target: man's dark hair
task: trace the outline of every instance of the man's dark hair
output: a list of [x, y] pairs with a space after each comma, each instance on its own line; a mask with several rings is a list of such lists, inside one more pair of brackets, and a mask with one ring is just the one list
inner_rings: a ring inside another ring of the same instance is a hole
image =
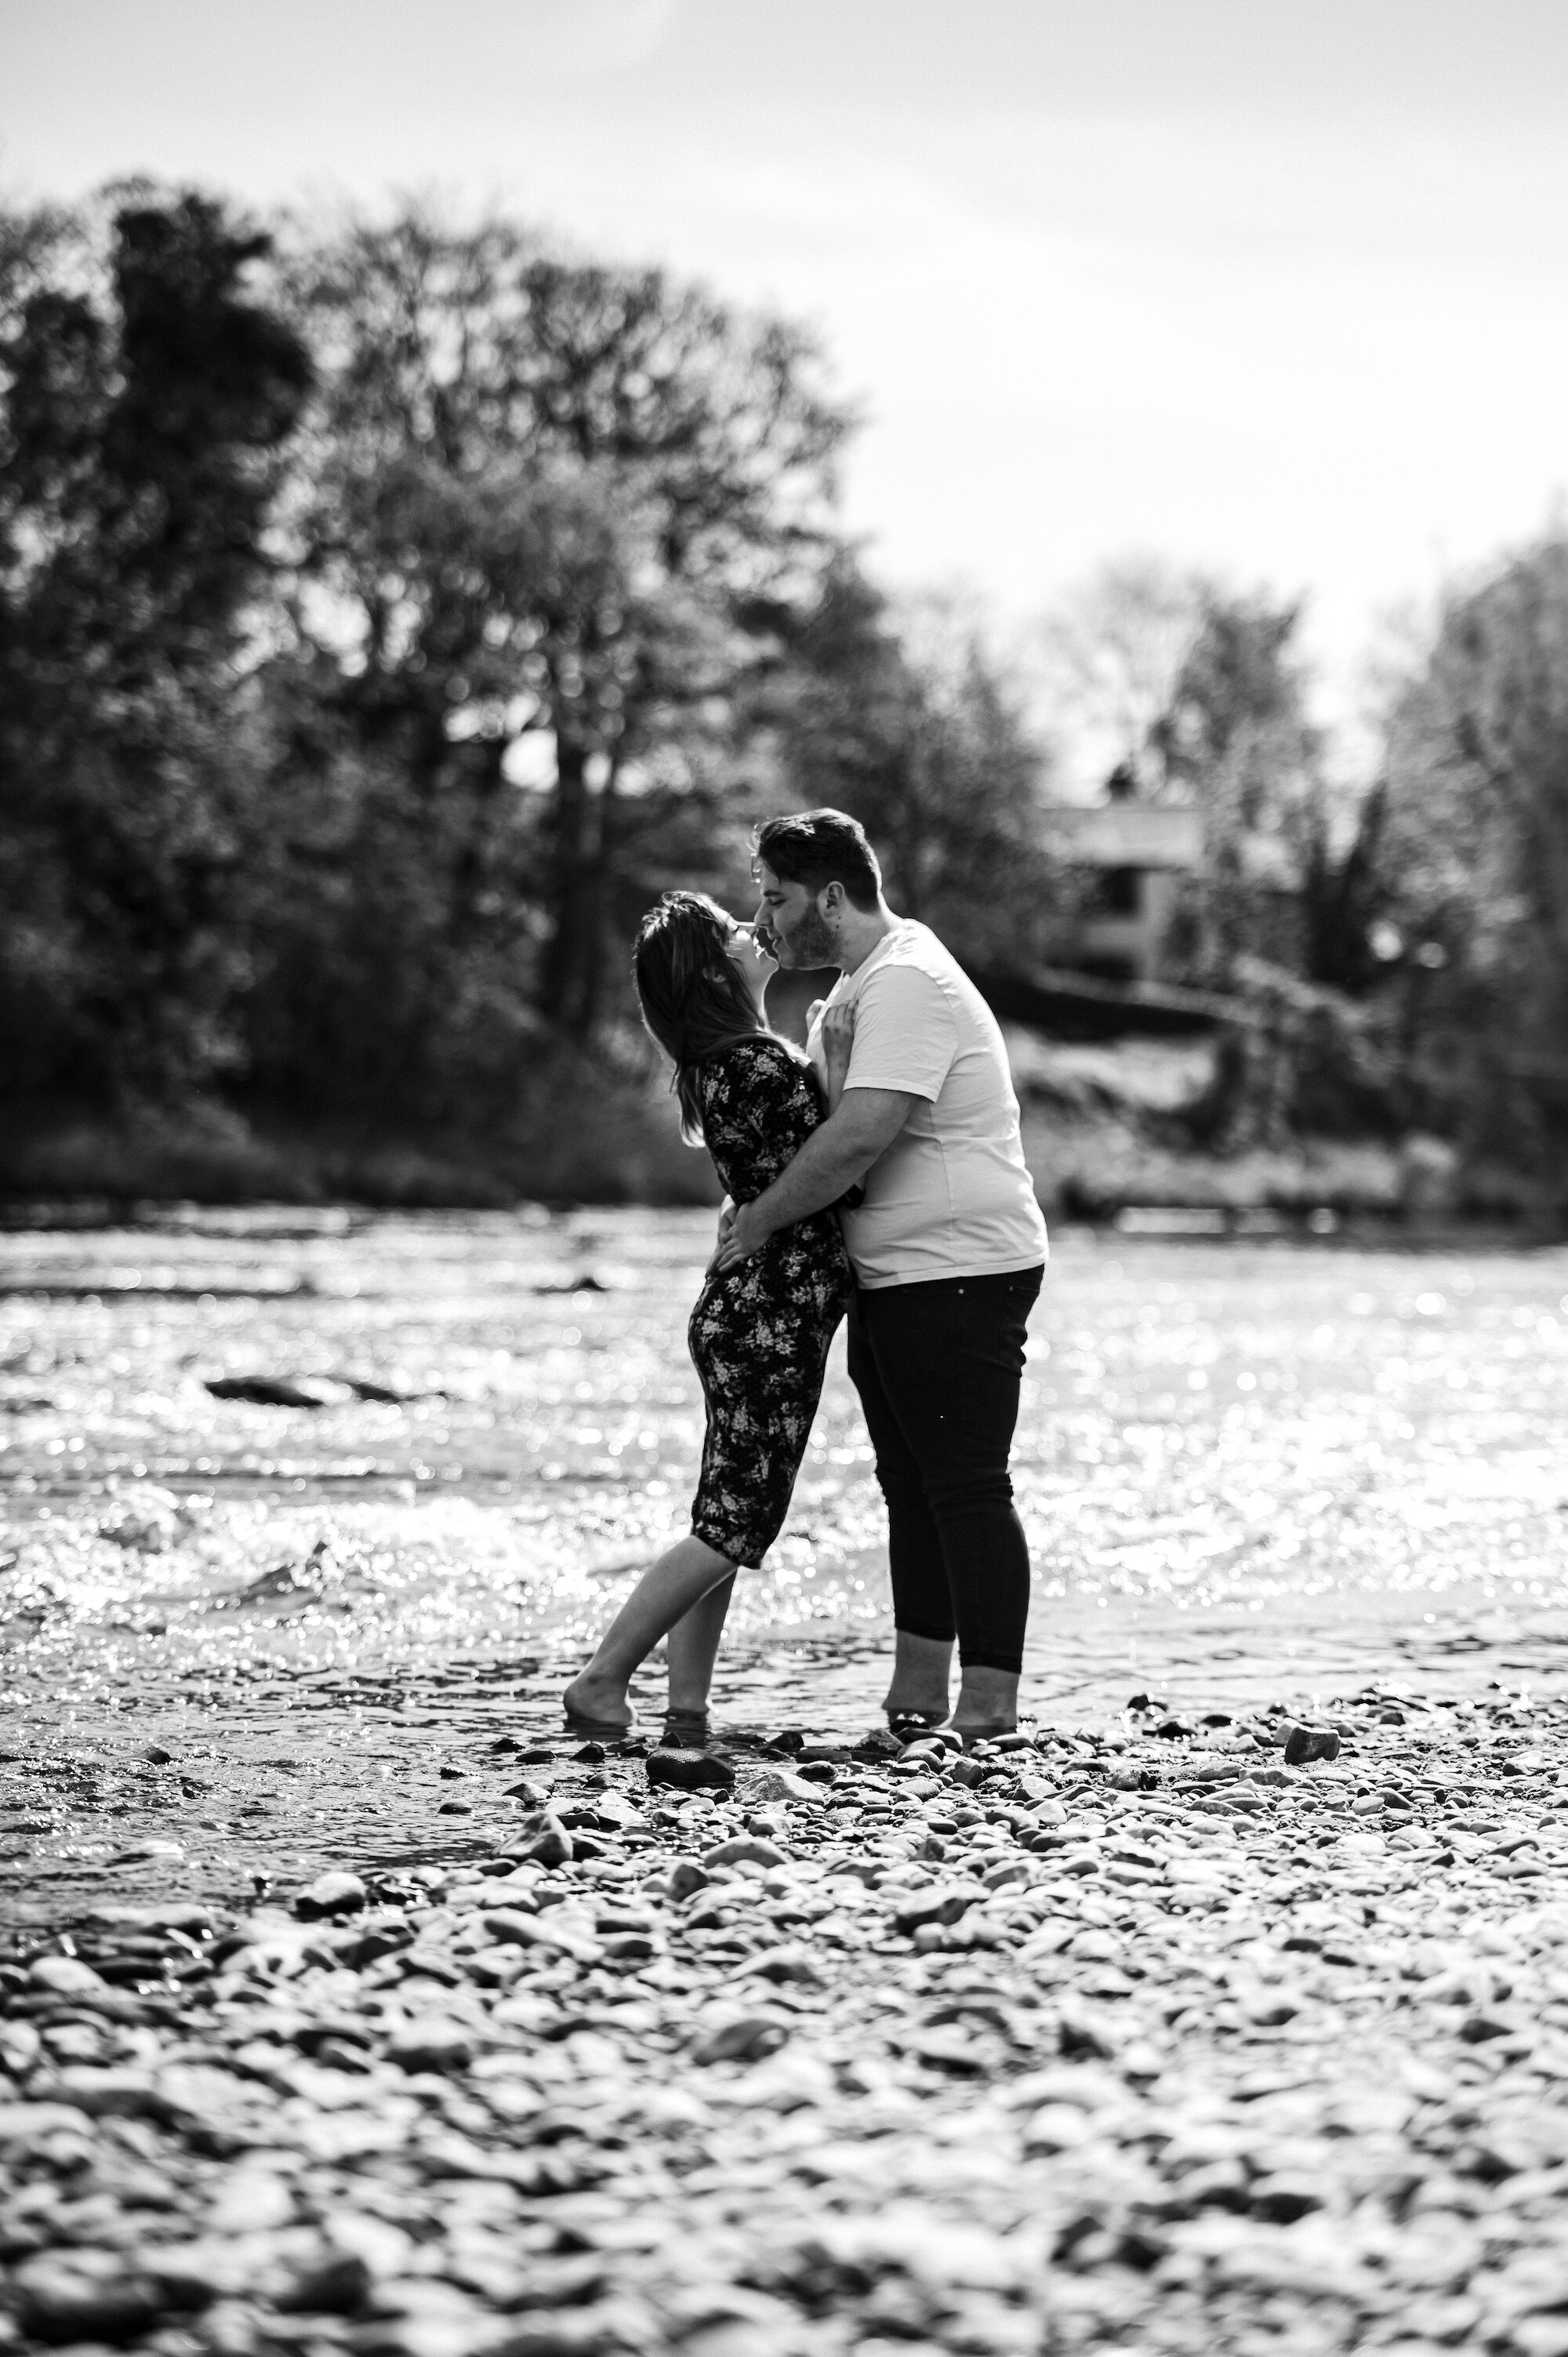
[[882, 884], [879, 865], [859, 822], [834, 808], [822, 808], [759, 823], [753, 836], [756, 862], [765, 864], [783, 881], [806, 885], [814, 894], [837, 881], [852, 905], [865, 912], [876, 909]]

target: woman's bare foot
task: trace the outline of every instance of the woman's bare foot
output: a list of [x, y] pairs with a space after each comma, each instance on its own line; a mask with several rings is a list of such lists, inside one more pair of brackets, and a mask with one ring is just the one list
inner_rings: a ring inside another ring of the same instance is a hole
[[634, 1721], [624, 1686], [612, 1678], [585, 1672], [570, 1684], [562, 1696], [567, 1720], [591, 1723], [597, 1727], [628, 1729]]
[[889, 1719], [907, 1717], [924, 1718], [934, 1727], [948, 1717], [950, 1706], [949, 1686], [952, 1642], [928, 1639], [899, 1631], [896, 1632], [896, 1656], [891, 1682], [883, 1706]]
[[987, 1666], [971, 1665], [962, 1670], [960, 1698], [950, 1723], [953, 1730], [967, 1744], [1015, 1731], [1018, 1674]]

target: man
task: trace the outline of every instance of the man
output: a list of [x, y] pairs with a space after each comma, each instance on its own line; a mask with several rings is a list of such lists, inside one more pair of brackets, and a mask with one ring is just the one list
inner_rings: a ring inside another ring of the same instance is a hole
[[[981, 996], [928, 927], [895, 917], [883, 897], [879, 867], [860, 825], [826, 808], [763, 823], [756, 836], [758, 938], [785, 970], [840, 969], [823, 1009], [847, 1006], [854, 1020], [852, 1050], [840, 1103], [770, 1188], [724, 1223], [715, 1265], [732, 1267], [781, 1229], [865, 1185], [864, 1201], [842, 1216], [858, 1287], [849, 1320], [849, 1369], [863, 1403], [887, 1511], [897, 1654], [886, 1706], [893, 1725], [936, 1724], [948, 1715], [951, 1645], [959, 1639], [961, 1683], [952, 1727], [969, 1741], [1014, 1728], [1029, 1591], [1029, 1562], [1008, 1471], [1029, 1313], [1042, 1281], [1047, 1236], [1021, 1148], [1018, 1112], [1000, 1030]], [[821, 1012], [808, 1045], [820, 1054]]]

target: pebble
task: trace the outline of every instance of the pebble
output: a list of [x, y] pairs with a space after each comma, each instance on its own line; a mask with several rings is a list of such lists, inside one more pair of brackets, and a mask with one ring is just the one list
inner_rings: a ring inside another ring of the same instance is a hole
[[47, 1955], [31, 1964], [27, 1975], [29, 1986], [61, 1996], [84, 1996], [102, 1990], [106, 1985], [100, 1975], [89, 1965], [71, 1955]]
[[300, 1892], [295, 1903], [295, 1912], [303, 1921], [349, 1913], [364, 1908], [367, 1895], [365, 1885], [358, 1875], [338, 1871], [323, 1874]]
[[[768, 1757], [583, 1748], [491, 1833], [496, 1855], [398, 1873], [355, 1857], [265, 1905], [109, 1906], [0, 1947], [0, 2347], [145, 2348], [151, 2357], [268, 2357], [274, 2350], [419, 2357], [680, 2350], [695, 2357], [1020, 2357], [1082, 2350], [1317, 2352], [1486, 2348], [1499, 2357], [1568, 2357], [1568, 2289], [1559, 2225], [1568, 2185], [1568, 1833], [1554, 1779], [1568, 1769], [1568, 1715], [1509, 1697], [1465, 1712], [1379, 1691], [1295, 1720], [1137, 1710], [1097, 1741], [1060, 1735], [994, 1748], [768, 1745]], [[1471, 1735], [1498, 1737], [1477, 1776]]]

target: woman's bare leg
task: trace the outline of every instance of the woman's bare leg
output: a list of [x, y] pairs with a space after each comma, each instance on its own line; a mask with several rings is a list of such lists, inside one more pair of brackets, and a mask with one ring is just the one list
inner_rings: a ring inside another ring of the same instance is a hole
[[658, 1642], [716, 1587], [734, 1578], [735, 1564], [693, 1535], [681, 1539], [648, 1568], [606, 1632], [586, 1668], [565, 1690], [564, 1700], [568, 1710], [586, 1717], [631, 1724], [626, 1689], [633, 1674]]
[[896, 1653], [892, 1677], [883, 1707], [890, 1717], [906, 1711], [929, 1717], [933, 1725], [946, 1719], [950, 1708], [949, 1685], [953, 1641], [938, 1641], [898, 1630], [896, 1634]]
[[734, 1590], [734, 1573], [709, 1590], [669, 1631], [667, 1642], [669, 1708], [673, 1712], [698, 1714], [705, 1713], [717, 1652]]

